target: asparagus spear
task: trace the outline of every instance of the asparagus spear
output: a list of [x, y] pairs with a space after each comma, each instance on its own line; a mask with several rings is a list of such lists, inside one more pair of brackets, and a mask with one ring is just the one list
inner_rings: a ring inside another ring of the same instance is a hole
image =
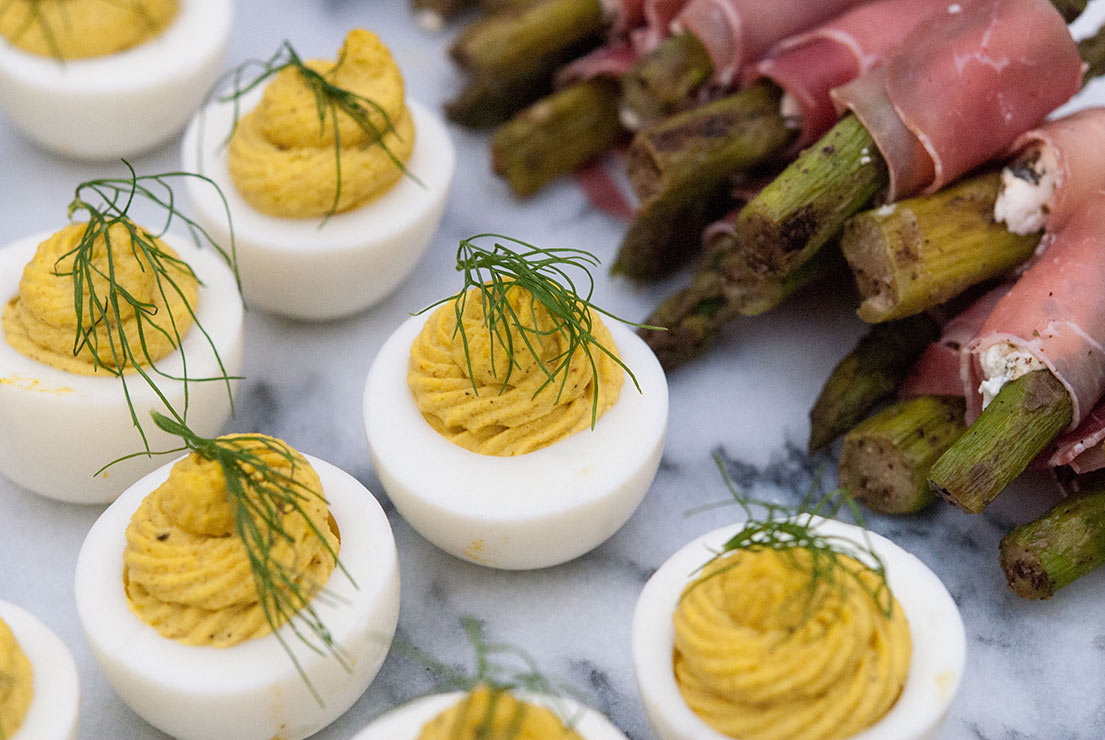
[[1062, 501], [1038, 520], [1020, 526], [1005, 536], [1000, 543], [1000, 562], [1011, 589], [1019, 596], [1029, 599], [1048, 599], [1058, 590], [1105, 563], [1105, 491], [1098, 491]]
[[986, 172], [932, 195], [911, 198], [890, 206], [860, 213], [847, 223], [841, 241], [841, 249], [854, 274], [858, 288], [864, 299], [858, 310], [860, 318], [868, 322], [880, 322], [914, 314], [944, 302], [971, 286], [1006, 273], [1031, 256], [1040, 239], [1039, 235], [1017, 236], [993, 220], [993, 210], [1000, 183], [999, 172]]
[[[846, 220], [861, 209], [872, 196], [888, 185], [888, 173], [885, 162], [869, 133], [852, 114], [844, 116], [819, 142], [808, 149], [756, 198], [747, 205], [736, 225], [741, 248], [749, 251], [747, 262], [756, 269], [784, 274], [794, 269], [818, 250], [842, 228]], [[1105, 61], [1105, 27], [1096, 36], [1079, 43], [1080, 54], [1092, 67]], [[1061, 12], [1077, 15], [1085, 6], [1085, 0], [1052, 0]]]
[[574, 170], [611, 149], [624, 134], [617, 112], [618, 84], [613, 80], [598, 78], [572, 85], [544, 98], [516, 115], [496, 131], [491, 142], [492, 162], [495, 172], [507, 179], [516, 195], [523, 197], [531, 195], [553, 179]]
[[934, 491], [956, 506], [970, 513], [979, 513], [1071, 422], [1072, 406], [1067, 389], [1047, 370], [1038, 370], [1006, 383], [966, 433], [939, 458], [930, 471], [930, 481]]
[[639, 132], [630, 148], [628, 168], [631, 180], [636, 180], [641, 206], [622, 243], [614, 270], [642, 280], [664, 276], [682, 264], [693, 252], [698, 239], [687, 239], [687, 235], [697, 235], [716, 217], [727, 199], [725, 184], [734, 174], [770, 160], [788, 145], [796, 132], [788, 128], [779, 112], [780, 91], [771, 84], [759, 84]]
[[690, 286], [676, 293], [659, 306], [644, 323], [654, 326], [667, 327], [667, 331], [641, 329], [637, 332], [651, 347], [665, 369], [669, 370], [695, 357], [712, 344], [720, 328], [737, 316], [757, 315], [770, 309], [803, 286], [844, 269], [837, 250], [825, 250], [793, 274], [783, 277], [759, 275], [739, 264], [740, 255], [732, 247], [732, 235], [720, 233], [707, 243], [704, 259], [713, 268], [696, 273]]
[[597, 38], [604, 28], [604, 16], [600, 0], [543, 0], [510, 8], [473, 23], [457, 38], [450, 51], [453, 58], [464, 69], [504, 74], [508, 75], [519, 66], [531, 65], [534, 60], [549, 56], [558, 57], [566, 49], [572, 48], [585, 41]]
[[529, 4], [522, 4], [476, 22], [463, 32], [451, 49], [451, 54], [461, 67], [471, 71], [474, 75], [465, 90], [446, 106], [447, 115], [456, 122], [472, 127], [497, 125], [550, 90], [552, 75], [558, 67], [586, 51], [598, 42], [604, 21], [600, 0], [542, 0]]
[[965, 403], [963, 398], [950, 396], [920, 396], [897, 402], [862, 422], [845, 435], [838, 465], [840, 485], [873, 510], [889, 514], [915, 513], [927, 506], [936, 499], [928, 485], [929, 469], [935, 461], [967, 429], [964, 419]]
[[810, 430], [809, 449], [811, 453], [823, 447], [854, 426], [870, 409], [893, 393], [924, 349], [939, 336], [939, 324], [925, 313], [899, 320], [872, 326], [849, 353], [840, 361], [830, 374], [810, 412]]
[[687, 105], [694, 92], [710, 78], [714, 70], [712, 61], [702, 43], [690, 32], [667, 37], [653, 50], [635, 63], [623, 80], [622, 119], [629, 130], [637, 130], [650, 123], [668, 116]]
[[427, 30], [433, 32], [440, 32], [447, 22], [469, 10], [478, 7], [488, 12], [496, 12], [505, 8], [534, 2], [537, 0], [411, 0], [411, 6], [418, 24]]

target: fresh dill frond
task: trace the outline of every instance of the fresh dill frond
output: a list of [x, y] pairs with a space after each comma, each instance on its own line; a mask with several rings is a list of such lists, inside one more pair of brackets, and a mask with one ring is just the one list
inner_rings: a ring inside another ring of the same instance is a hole
[[[326, 74], [310, 69], [286, 39], [269, 59], [250, 59], [225, 73], [216, 81], [205, 102], [209, 102], [228, 81], [232, 83], [230, 91], [216, 98], [219, 103], [233, 103], [233, 123], [224, 141], [224, 147], [233, 136], [241, 117], [241, 99], [259, 86], [285, 69], [294, 69], [314, 96], [320, 137], [325, 135], [327, 122], [332, 126], [334, 135], [335, 193], [330, 209], [322, 220], [323, 226], [337, 211], [342, 191], [342, 148], [338, 114], [345, 113], [368, 138], [363, 147], [379, 146], [394, 165], [407, 177], [422, 187], [426, 186], [387, 145], [385, 138], [389, 133], [398, 136], [394, 123], [386, 109], [370, 98], [334, 84], [326, 78]], [[341, 67], [345, 61], [343, 53], [328, 73], [332, 73]], [[201, 125], [198, 145], [202, 163], [203, 128]], [[383, 121], [382, 128], [372, 119], [377, 114]]]
[[[187, 419], [190, 382], [223, 382], [233, 411], [231, 381], [215, 344], [173, 273], [196, 276], [186, 261], [163, 250], [156, 240], [165, 235], [175, 219], [182, 221], [197, 245], [211, 245], [239, 277], [229, 208], [219, 187], [209, 178], [192, 173], [178, 172], [138, 176], [132, 166], [124, 160], [131, 177], [95, 179], [80, 183], [67, 210], [71, 222], [76, 213], [87, 215], [87, 223], [78, 244], [55, 261], [54, 274], [72, 278], [77, 331], [73, 347], [74, 357], [87, 348], [95, 370], [103, 370], [120, 378], [133, 424], [138, 430], [147, 454], [150, 450], [148, 439], [134, 407], [126, 371], [131, 368], [150, 387], [170, 414], [183, 423]], [[174, 348], [181, 349], [183, 338], [170, 311], [168, 327], [154, 321], [158, 307], [133, 295], [116, 280], [114, 251], [132, 253], [144, 270], [150, 268], [156, 281], [158, 293], [167, 306], [170, 294], [181, 301], [194, 322], [192, 328], [203, 335], [218, 364], [220, 374], [202, 378], [190, 377], [183, 351], [181, 376], [172, 375], [158, 368], [148, 349], [147, 332], [167, 337]], [[170, 180], [195, 176], [215, 188], [223, 202], [231, 239], [229, 251], [217, 243], [204, 229], [178, 209]], [[143, 200], [164, 211], [164, 222], [156, 233], [135, 225], [129, 214], [136, 200]], [[155, 376], [184, 383], [184, 409], [175, 409], [158, 386]], [[121, 245], [113, 242], [109, 231], [119, 224], [128, 234]], [[93, 250], [99, 242], [104, 245], [106, 265], [97, 264]], [[128, 335], [123, 318], [132, 314], [136, 321], [136, 336]], [[101, 345], [101, 332], [106, 333], [106, 347]], [[105, 363], [102, 358], [111, 357], [111, 363]]]
[[[809, 571], [804, 614], [810, 616], [820, 588], [825, 587], [842, 592], [851, 586], [857, 587], [871, 598], [880, 612], [889, 619], [893, 612], [893, 597], [888, 586], [885, 564], [873, 548], [859, 507], [847, 491], [840, 488], [818, 496], [816, 483], [799, 506], [790, 506], [754, 499], [741, 492], [728, 474], [721, 456], [715, 451], [713, 458], [733, 501], [742, 508], [746, 518], [742, 528], [727, 541], [711, 561], [703, 565], [700, 571], [733, 552], [773, 551], [792, 560], [795, 565]], [[863, 532], [863, 542], [821, 531], [822, 522], [835, 518], [844, 508], [850, 511], [854, 521]], [[795, 558], [796, 551], [806, 551], [810, 562], [799, 564]], [[712, 571], [703, 578], [715, 577], [728, 569], [723, 567]], [[843, 559], [850, 559], [860, 564], [861, 570], [848, 566]], [[874, 574], [874, 580], [864, 577], [865, 571]]]
[[[349, 673], [351, 668], [344, 654], [313, 605], [312, 599], [336, 600], [336, 596], [325, 591], [319, 583], [301, 584], [287, 565], [272, 554], [276, 541], [294, 542], [282, 519], [293, 512], [303, 519], [312, 535], [320, 541], [335, 564], [357, 589], [356, 583], [321, 530], [303, 507], [309, 499], [324, 499], [323, 491], [315, 491], [295, 478], [296, 466], [305, 463], [296, 452], [282, 441], [261, 435], [237, 435], [227, 438], [203, 438], [178, 421], [154, 411], [153, 418], [158, 427], [183, 441], [185, 449], [218, 464], [224, 476], [238, 536], [245, 547], [261, 608], [269, 627], [321, 707], [324, 703], [280, 629], [286, 623], [297, 639], [318, 655], [331, 655]], [[288, 466], [288, 471], [273, 468], [264, 457], [274, 453]]]
[[[594, 312], [633, 327], [655, 329], [661, 328], [632, 323], [592, 304], [595, 282], [590, 269], [600, 264], [598, 258], [585, 250], [568, 248], [546, 249], [501, 234], [485, 233], [460, 240], [457, 255], [457, 270], [464, 275], [464, 284], [457, 293], [423, 308], [417, 315], [452, 301], [456, 318], [455, 338], [459, 336], [473, 389], [478, 393], [467, 334], [462, 319], [471, 290], [478, 291], [487, 330], [498, 341], [491, 344], [491, 367], [495, 373], [495, 345], [501, 346], [506, 354], [500, 392], [507, 388], [514, 369], [521, 367], [518, 352], [532, 359], [546, 378], [535, 391], [535, 396], [549, 386], [555, 386], [558, 401], [567, 382], [571, 365], [578, 351], [590, 367], [592, 380], [591, 427], [596, 424], [599, 404], [598, 359], [595, 352], [607, 355], [628, 374], [639, 393], [641, 388], [631, 369], [609, 348], [600, 343], [594, 336]], [[543, 338], [550, 335], [562, 335], [564, 350], [550, 360], [543, 357], [539, 348]], [[509, 293], [520, 288], [529, 295], [529, 308], [521, 317], [510, 302]], [[539, 305], [553, 321], [550, 329], [540, 329], [536, 319]], [[490, 249], [480, 245], [484, 241], [492, 241]], [[522, 346], [515, 346], [515, 333], [520, 339]]]
[[[479, 620], [466, 616], [462, 622], [467, 639], [474, 652], [474, 672], [441, 662], [406, 640], [397, 640], [394, 646], [435, 676], [435, 692], [462, 691], [469, 694], [484, 685], [493, 693], [484, 717], [476, 729], [475, 738], [486, 737], [491, 730], [496, 698], [501, 694], [520, 690], [544, 697], [562, 723], [570, 728], [576, 725], [584, 703], [569, 686], [560, 682], [554, 682], [541, 672], [536, 661], [522, 649], [510, 644], [487, 642], [483, 636], [483, 628]], [[525, 719], [520, 705], [505, 735], [495, 735], [496, 740], [516, 737], [521, 731]], [[564, 695], [571, 695], [580, 705], [579, 712], [572, 712], [563, 700]]]

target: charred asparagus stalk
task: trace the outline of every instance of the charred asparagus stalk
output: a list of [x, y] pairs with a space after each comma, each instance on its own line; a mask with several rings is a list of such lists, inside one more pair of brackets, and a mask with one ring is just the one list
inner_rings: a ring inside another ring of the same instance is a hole
[[469, 126], [496, 125], [550, 90], [552, 74], [561, 65], [586, 51], [598, 42], [605, 22], [600, 0], [541, 0], [528, 4], [520, 4], [474, 23], [463, 32], [451, 49], [451, 55], [461, 67], [474, 73], [470, 85], [445, 108], [451, 119]]
[[1000, 546], [1000, 562], [1011, 589], [1019, 596], [1029, 599], [1047, 599], [1060, 589], [1105, 563], [1105, 492], [1098, 491], [1060, 502], [1041, 518], [1016, 528], [1002, 539]]
[[694, 92], [710, 78], [714, 70], [713, 64], [704, 46], [693, 34], [684, 33], [669, 37], [635, 63], [623, 80], [622, 119], [628, 129], [636, 130], [686, 107]]
[[925, 347], [939, 336], [939, 324], [925, 313], [871, 327], [850, 352], [833, 369], [810, 412], [810, 428], [809, 449], [811, 453], [823, 447], [856, 425], [871, 408], [893, 394]]
[[964, 398], [950, 396], [921, 396], [897, 402], [862, 422], [845, 435], [838, 466], [840, 485], [873, 510], [888, 514], [905, 514], [920, 511], [936, 499], [928, 486], [928, 474], [933, 462], [966, 431]]
[[594, 79], [572, 85], [544, 98], [516, 115], [496, 131], [491, 143], [493, 169], [508, 181], [516, 195], [523, 197], [531, 195], [556, 177], [569, 173], [613, 148], [624, 135], [618, 116], [618, 83], [607, 79]]
[[[869, 133], [855, 117], [848, 114], [816, 144], [810, 147], [755, 199], [748, 204], [737, 223], [737, 232], [742, 248], [748, 250], [747, 262], [756, 269], [783, 274], [794, 269], [819, 249], [841, 229], [846, 221], [888, 184], [888, 173], [885, 162]], [[1105, 50], [1105, 27], [1097, 35], [1078, 44], [1080, 52], [1091, 66], [1100, 63]], [[1080, 12], [1085, 0], [1053, 0], [1061, 12]]]
[[988, 172], [968, 179], [933, 195], [911, 198], [893, 205], [860, 213], [847, 223], [841, 241], [841, 249], [853, 272], [859, 290], [864, 299], [857, 312], [866, 322], [879, 322], [915, 314], [946, 301], [973, 285], [1006, 273], [1030, 257], [1040, 239], [1039, 235], [1018, 236], [994, 221], [993, 213], [1001, 176], [996, 172]]
[[1049, 371], [1040, 370], [1028, 373], [1005, 384], [997, 395], [962, 437], [939, 458], [930, 471], [930, 481], [934, 491], [953, 504], [969, 513], [979, 513], [1071, 422], [1072, 404], [1067, 390]]
[[697, 272], [690, 285], [667, 299], [644, 323], [654, 326], [667, 327], [667, 331], [641, 329], [637, 332], [651, 347], [664, 367], [669, 370], [695, 357], [712, 344], [720, 328], [737, 316], [752, 316], [765, 312], [805, 285], [843, 270], [843, 261], [836, 250], [825, 250], [794, 273], [785, 277], [761, 276], [738, 264], [739, 256], [732, 247], [732, 234], [720, 233], [707, 242], [704, 261], [713, 267]]
[[640, 198], [640, 209], [624, 240], [614, 269], [635, 278], [648, 279], [664, 276], [685, 262], [698, 245], [697, 235], [718, 216], [728, 197], [726, 184], [734, 174], [771, 160], [791, 142], [795, 132], [787, 127], [779, 111], [780, 90], [769, 84], [757, 85], [642, 131], [635, 137], [629, 153], [629, 173]]
[[806, 150], [754, 199], [746, 205], [736, 223], [736, 232], [749, 264], [758, 271], [785, 275], [799, 266], [839, 233], [847, 219], [862, 208], [888, 181], [886, 165], [871, 136], [857, 119], [849, 114], [840, 120], [821, 140]]

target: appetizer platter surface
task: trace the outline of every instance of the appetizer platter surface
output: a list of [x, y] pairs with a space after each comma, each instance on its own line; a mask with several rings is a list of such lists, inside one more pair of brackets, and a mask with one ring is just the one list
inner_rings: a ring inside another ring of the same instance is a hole
[[[868, 328], [854, 315], [859, 298], [850, 282], [820, 282], [762, 316], [739, 317], [721, 329], [711, 350], [664, 376], [646, 347], [619, 325], [612, 334], [632, 350], [623, 354], [651, 407], [629, 418], [644, 429], [604, 432], [611, 444], [568, 446], [567, 462], [546, 454], [535, 468], [511, 470], [501, 476], [512, 489], [541, 491], [540, 515], [514, 512], [509, 487], [461, 527], [412, 514], [418, 507], [448, 510], [451, 476], [470, 484], [478, 474], [434, 466], [464, 452], [435, 437], [429, 444], [447, 448], [431, 461], [407, 446], [406, 423], [366, 422], [376, 408], [412, 407], [403, 382], [365, 383], [382, 348], [401, 368], [408, 360], [385, 347], [398, 328], [406, 345], [417, 335], [422, 311], [458, 291], [458, 244], [477, 234], [505, 235], [551, 250], [585, 249], [602, 262], [593, 268], [595, 301], [606, 313], [640, 323], [694, 275], [690, 265], [647, 283], [612, 273], [627, 223], [593, 206], [574, 178], [558, 178], [524, 201], [490, 169], [487, 132], [430, 121], [435, 147], [415, 152], [398, 190], [432, 202], [424, 208], [442, 221], [419, 258], [418, 251], [433, 228], [407, 228], [397, 205], [384, 235], [402, 265], [373, 264], [388, 285], [359, 290], [344, 262], [312, 265], [309, 254], [281, 273], [262, 311], [246, 298], [242, 348], [233, 350], [234, 413], [221, 433], [266, 433], [322, 464], [323, 479], [339, 477], [376, 498], [393, 534], [400, 583], [396, 640], [460, 671], [473, 663], [468, 618], [479, 623], [485, 640], [522, 648], [545, 673], [570, 688], [568, 705], [584, 707], [581, 736], [656, 740], [634, 673], [634, 615], [642, 589], [672, 555], [711, 532], [738, 527], [748, 511], [734, 504], [727, 482], [752, 498], [791, 507], [835, 487], [840, 443], [808, 454], [809, 412], [828, 374]], [[965, 631], [966, 663], [937, 739], [1047, 739], [1094, 740], [1105, 737], [1105, 568], [1079, 579], [1050, 600], [1025, 601], [1011, 591], [998, 564], [998, 541], [1016, 525], [1039, 517], [1059, 500], [1058, 488], [1046, 473], [1029, 470], [983, 513], [969, 515], [941, 502], [911, 516], [893, 517], [864, 510], [867, 527], [917, 558], [908, 566], [921, 580], [939, 578], [959, 611]], [[165, 738], [109, 685], [96, 654], [113, 629], [102, 623], [91, 648], [73, 588], [79, 553], [106, 503], [77, 504], [39, 496], [0, 475], [0, 599], [34, 615], [69, 648], [81, 685], [78, 738]], [[305, 59], [332, 59], [351, 29], [368, 28], [386, 45], [402, 73], [415, 122], [439, 114], [465, 81], [447, 54], [460, 24], [432, 31], [407, 2], [236, 0], [223, 71], [247, 60], [270, 60], [286, 41]], [[60, 229], [77, 183], [129, 174], [122, 160], [73, 161], [25, 139], [11, 118], [0, 114], [0, 286], [14, 286], [31, 236]], [[391, 602], [384, 598], [387, 613], [368, 673], [383, 662], [364, 695], [341, 693], [339, 704], [353, 706], [311, 737], [328, 740], [414, 734], [414, 721], [391, 714], [374, 730], [370, 722], [403, 704], [445, 706], [427, 666], [394, 648], [382, 658], [394, 621]], [[218, 115], [164, 141], [158, 132], [128, 164], [139, 174], [174, 172], [203, 161], [195, 130], [231, 116], [224, 101]], [[575, 458], [586, 459], [588, 468], [641, 466], [612, 476], [620, 504], [594, 503], [554, 525], [539, 517], [558, 509], [556, 498], [591, 497], [578, 481], [558, 474]], [[931, 658], [961, 651], [959, 626], [914, 631], [913, 652]], [[200, 197], [216, 232], [222, 202], [196, 180], [175, 190], [183, 210]], [[288, 251], [309, 243], [314, 231], [301, 222], [292, 230], [270, 217], [264, 227]], [[504, 556], [483, 541], [480, 526], [498, 516], [515, 520]], [[312, 283], [316, 269], [343, 278], [337, 308], [300, 303], [330, 297]], [[1105, 0], [1092, 0], [1075, 29], [1088, 34], [1105, 21]], [[392, 502], [385, 488], [409, 479], [433, 481], [425, 501], [406, 490]], [[1064, 110], [1105, 104], [1105, 87], [1090, 83]], [[216, 131], [205, 139], [220, 180], [229, 179]], [[51, 468], [50, 440], [37, 440], [34, 466]], [[118, 598], [111, 605], [138, 633], [145, 629]], [[379, 459], [404, 454], [412, 460], [400, 474]], [[87, 582], [79, 596], [82, 612], [100, 600]], [[176, 715], [203, 715], [202, 704], [182, 704]], [[69, 428], [65, 445], [98, 432]], [[203, 680], [180, 676], [166, 682], [197, 685], [204, 695]], [[573, 530], [593, 530], [585, 542], [568, 542]], [[667, 579], [681, 584], [702, 561]], [[142, 498], [130, 492], [123, 497], [132, 510]], [[130, 513], [111, 513], [120, 530]], [[240, 737], [272, 733], [251, 726]], [[638, 399], [628, 380], [620, 392]]]

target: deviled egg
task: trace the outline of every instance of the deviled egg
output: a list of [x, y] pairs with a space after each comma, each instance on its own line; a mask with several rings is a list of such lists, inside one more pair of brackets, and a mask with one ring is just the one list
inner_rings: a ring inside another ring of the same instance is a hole
[[[514, 266], [493, 278], [484, 270], [485, 288], [465, 289], [428, 315], [409, 318], [390, 336], [377, 355], [366, 380], [364, 407], [367, 440], [376, 472], [398, 511], [421, 535], [450, 554], [473, 563], [504, 569], [533, 569], [562, 563], [589, 551], [609, 538], [635, 511], [655, 477], [664, 443], [667, 420], [667, 388], [664, 373], [648, 346], [630, 330], [608, 318], [604, 321], [585, 299], [544, 273], [554, 252], [544, 250], [539, 271], [526, 267], [528, 257], [497, 241], [492, 250], [482, 250], [475, 238], [462, 242], [462, 260], [509, 259]], [[536, 296], [553, 297], [551, 309]], [[574, 258], [585, 253], [563, 250]]]
[[[523, 691], [497, 691], [481, 685], [472, 692], [455, 692], [425, 696], [387, 712], [356, 735], [352, 740], [474, 740], [479, 737], [488, 740], [546, 740], [550, 738], [565, 740], [626, 740], [626, 736], [602, 715], [572, 700]], [[488, 703], [494, 701], [494, 712], [488, 712]]]
[[[402, 76], [385, 46], [370, 31], [356, 30], [349, 34], [335, 64], [301, 60], [287, 43], [262, 74], [273, 80], [240, 96], [233, 90], [204, 108], [191, 122], [181, 145], [184, 168], [210, 176], [223, 189], [233, 217], [244, 294], [248, 303], [271, 312], [302, 319], [329, 319], [352, 314], [381, 301], [411, 273], [435, 233], [445, 207], [455, 164], [455, 151], [444, 124], [434, 111], [406, 97]], [[191, 194], [201, 221], [214, 235], [226, 237], [222, 200], [194, 183]]]
[[[181, 740], [294, 740], [312, 735], [343, 713], [368, 687], [388, 652], [398, 619], [399, 579], [396, 549], [387, 518], [370, 493], [352, 477], [328, 463], [298, 453], [277, 440], [257, 435], [237, 435], [210, 440], [190, 440], [194, 453], [143, 478], [111, 505], [91, 529], [78, 557], [75, 592], [78, 613], [92, 652], [109, 682], [131, 708], [155, 727]], [[251, 454], [237, 460], [234, 477], [245, 493], [233, 494], [227, 482], [227, 455]], [[187, 563], [182, 571], [164, 568], [164, 562]]]
[[[79, 705], [78, 675], [75, 663], [67, 647], [53, 632], [27, 611], [6, 601], [0, 601], [0, 673], [6, 680], [0, 682], [0, 735], [8, 740], [76, 740]], [[9, 716], [10, 711], [19, 717]]]
[[[726, 545], [745, 525], [728, 526], [697, 538], [666, 561], [644, 587], [636, 607], [632, 630], [634, 668], [647, 715], [660, 740], [752, 740], [756, 738], [839, 737], [841, 727], [857, 726], [845, 735], [856, 740], [916, 740], [935, 737], [962, 678], [966, 653], [964, 627], [956, 605], [936, 575], [917, 559], [885, 538], [839, 521], [810, 519], [818, 534], [834, 541], [867, 543], [885, 567], [887, 591], [866, 565], [842, 573], [836, 583], [819, 585], [835, 603], [829, 610], [811, 601], [809, 565], [817, 556], [807, 549], [781, 550], [754, 547], [726, 552]], [[802, 571], [798, 591], [788, 591], [779, 578], [796, 570]], [[844, 635], [851, 632], [871, 635], [858, 644], [871, 653], [850, 649]], [[725, 734], [713, 723], [742, 722], [745, 734]], [[730, 702], [752, 697], [757, 712], [738, 712]], [[843, 602], [855, 598], [875, 610], [841, 611]], [[908, 666], [900, 685], [893, 678], [905, 647]], [[840, 700], [824, 707], [817, 703], [830, 690], [843, 692]], [[720, 575], [738, 572], [749, 590], [743, 590]], [[817, 561], [823, 570], [830, 560], [823, 552]], [[688, 601], [704, 601], [706, 609], [693, 605], [683, 610]], [[715, 638], [704, 639], [705, 629], [716, 630]], [[869, 723], [860, 717], [866, 711], [875, 713]], [[840, 677], [854, 666], [854, 678]], [[702, 669], [716, 678], [704, 682]], [[817, 681], [830, 681], [829, 687], [816, 686]], [[895, 630], [909, 633], [896, 639]]]
[[[233, 5], [232, 0], [143, 0], [121, 3], [110, 0], [88, 0], [39, 3], [35, 0], [13, 0], [1, 8], [15, 38], [0, 38], [0, 106], [27, 137], [57, 153], [77, 158], [102, 160], [134, 155], [154, 149], [180, 131], [216, 79], [229, 37]], [[86, 43], [97, 40], [127, 48], [87, 56]], [[78, 46], [72, 59], [52, 39], [65, 43], [71, 38]], [[21, 36], [42, 37], [42, 42], [23, 44], [38, 51], [20, 49]], [[153, 36], [130, 47], [135, 35], [152, 29]], [[94, 24], [91, 30], [79, 27], [82, 20]], [[163, 16], [171, 18], [162, 29]]]
[[[119, 349], [118, 326], [130, 326], [131, 349], [141, 357], [139, 331], [147, 333], [149, 343], [161, 342], [168, 353], [137, 373], [132, 363], [121, 376], [77, 357], [78, 324], [91, 325], [92, 306], [83, 306], [84, 319], [77, 321], [73, 296], [72, 247], [86, 226], [79, 222], [57, 233], [27, 237], [0, 249], [0, 307], [5, 315], [0, 330], [0, 474], [31, 491], [56, 499], [79, 503], [109, 503], [126, 487], [161, 464], [158, 458], [141, 455], [118, 463], [97, 475], [108, 463], [146, 448], [135, 421], [142, 423], [151, 451], [175, 448], [175, 441], [148, 422], [151, 410], [177, 409], [202, 434], [215, 434], [230, 416], [233, 380], [200, 380], [236, 376], [241, 369], [243, 308], [233, 272], [213, 250], [197, 248], [191, 240], [169, 234], [158, 238], [191, 268], [199, 282], [195, 300], [183, 305], [174, 297], [181, 326], [194, 311], [195, 324], [183, 332], [179, 346], [172, 347], [170, 322], [157, 313], [156, 300], [174, 293], [167, 283], [150, 282], [154, 272], [134, 258], [123, 287], [141, 301], [150, 301], [141, 330], [124, 315], [119, 323], [110, 322], [114, 340], [101, 342], [100, 362], [111, 365], [110, 353]], [[129, 245], [116, 244], [117, 260], [128, 260]], [[172, 281], [182, 283], [186, 270], [170, 268]], [[33, 284], [27, 295], [20, 295], [23, 281]], [[53, 262], [69, 252], [69, 263]], [[79, 354], [87, 356], [91, 348], [84, 345]], [[176, 257], [165, 256], [169, 265]], [[120, 301], [124, 313], [130, 308]]]

